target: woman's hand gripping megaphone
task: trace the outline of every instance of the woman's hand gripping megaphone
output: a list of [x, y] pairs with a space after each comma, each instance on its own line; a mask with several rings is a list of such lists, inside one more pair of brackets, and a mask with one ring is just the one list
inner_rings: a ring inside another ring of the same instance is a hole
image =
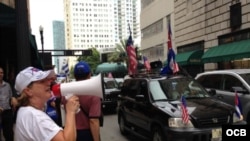
[[[72, 96], [73, 96], [73, 94], [69, 94], [65, 96], [66, 101], [67, 100]], [[78, 108], [76, 112], [77, 113], [81, 112], [80, 111], [80, 108]]]

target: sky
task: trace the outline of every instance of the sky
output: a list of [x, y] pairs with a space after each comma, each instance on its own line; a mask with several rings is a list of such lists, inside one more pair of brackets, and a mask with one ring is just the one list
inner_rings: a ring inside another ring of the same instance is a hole
[[31, 29], [31, 33], [36, 36], [36, 40], [38, 48], [38, 50], [41, 50], [42, 49], [41, 44], [41, 38], [39, 30], [40, 25], [41, 26], [43, 27], [44, 45], [44, 49], [53, 49], [53, 34], [52, 25], [53, 27], [52, 21], [55, 20], [64, 21], [63, 8], [63, 0], [30, 0], [30, 19]]

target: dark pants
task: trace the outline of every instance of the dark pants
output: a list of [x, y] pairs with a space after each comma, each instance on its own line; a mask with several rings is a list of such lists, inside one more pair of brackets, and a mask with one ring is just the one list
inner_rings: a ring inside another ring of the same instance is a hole
[[13, 141], [14, 139], [13, 125], [14, 121], [13, 112], [10, 108], [10, 110], [5, 110], [1, 113], [2, 121], [2, 127], [3, 135], [5, 139], [5, 141]]
[[76, 141], [93, 141], [93, 138], [90, 130], [88, 129], [83, 129], [81, 130], [77, 130], [77, 137]]

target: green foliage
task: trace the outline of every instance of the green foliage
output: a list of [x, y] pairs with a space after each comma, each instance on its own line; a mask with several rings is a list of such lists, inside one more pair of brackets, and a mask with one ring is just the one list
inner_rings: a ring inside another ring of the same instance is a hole
[[127, 60], [126, 48], [126, 44], [127, 40], [120, 40], [120, 44], [116, 44], [115, 49], [116, 47], [116, 51], [110, 54], [109, 54], [108, 58], [108, 62], [126, 62]]
[[92, 55], [90, 56], [79, 56], [77, 60], [80, 61], [84, 61], [88, 63], [89, 63], [90, 67], [91, 67], [92, 73], [96, 71], [95, 70], [98, 64], [99, 65], [101, 63], [100, 58], [100, 54], [97, 50], [97, 49], [93, 47], [91, 48], [92, 50]]

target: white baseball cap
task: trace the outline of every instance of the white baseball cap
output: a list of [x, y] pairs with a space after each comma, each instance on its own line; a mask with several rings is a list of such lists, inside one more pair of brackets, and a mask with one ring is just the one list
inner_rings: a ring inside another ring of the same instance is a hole
[[17, 77], [16, 78], [15, 84], [15, 88], [19, 94], [32, 82], [41, 80], [47, 78], [55, 76], [55, 74], [54, 70], [43, 71], [37, 68], [31, 67], [32, 66], [25, 68], [25, 69], [18, 73]]

